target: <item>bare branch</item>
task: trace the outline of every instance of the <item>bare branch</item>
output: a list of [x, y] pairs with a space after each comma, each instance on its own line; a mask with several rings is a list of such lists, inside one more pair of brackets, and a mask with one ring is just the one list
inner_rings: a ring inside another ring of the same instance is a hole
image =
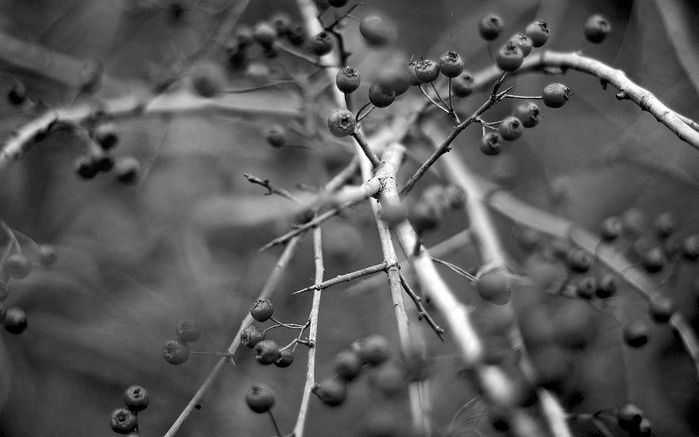
[[358, 278], [378, 273], [383, 271], [387, 271], [389, 265], [385, 260], [384, 262], [363, 268], [349, 273], [338, 275], [333, 278], [293, 292], [292, 295], [300, 294], [312, 290], [323, 290], [335, 285], [345, 282], [348, 282]]
[[274, 186], [269, 179], [263, 180], [255, 176], [246, 173], [244, 176], [250, 183], [260, 185], [268, 190], [266, 194], [269, 195], [276, 194], [287, 199], [298, 203], [299, 199], [285, 189]]

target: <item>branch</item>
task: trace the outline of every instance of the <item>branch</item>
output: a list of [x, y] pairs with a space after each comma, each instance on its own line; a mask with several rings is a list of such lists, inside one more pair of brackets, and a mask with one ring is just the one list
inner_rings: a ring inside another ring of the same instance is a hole
[[267, 195], [277, 194], [278, 195], [294, 202], [300, 202], [295, 196], [285, 189], [274, 186], [269, 179], [263, 180], [253, 175], [245, 173], [244, 176], [250, 183], [260, 185], [268, 190], [266, 194]]
[[385, 260], [384, 262], [370, 266], [345, 274], [338, 275], [333, 278], [296, 291], [290, 294], [294, 295], [304, 293], [313, 290], [323, 290], [335, 285], [345, 282], [348, 282], [358, 278], [378, 273], [383, 271], [387, 271], [389, 265]]

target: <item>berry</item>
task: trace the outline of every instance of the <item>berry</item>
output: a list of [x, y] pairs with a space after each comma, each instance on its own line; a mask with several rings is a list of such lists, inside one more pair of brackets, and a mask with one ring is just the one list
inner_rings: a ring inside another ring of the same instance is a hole
[[91, 157], [86, 155], [80, 155], [76, 160], [74, 166], [75, 171], [78, 176], [83, 179], [91, 179], [95, 177], [98, 172], [97, 166]]
[[359, 27], [360, 33], [369, 45], [379, 47], [387, 44], [393, 39], [392, 30], [390, 26], [380, 17], [373, 15], [361, 20]]
[[571, 90], [566, 86], [562, 84], [558, 83], [551, 83], [544, 88], [542, 95], [543, 101], [546, 106], [553, 108], [559, 108], [565, 105], [569, 98], [571, 94]]
[[41, 245], [38, 249], [39, 263], [44, 266], [50, 266], [56, 263], [58, 257], [56, 251], [54, 247], [50, 245]]
[[253, 36], [254, 40], [264, 47], [271, 47], [278, 35], [276, 29], [270, 24], [266, 22], [260, 22], [255, 25], [253, 32]]
[[185, 363], [188, 359], [190, 354], [190, 350], [188, 346], [184, 343], [178, 340], [168, 340], [165, 344], [162, 351], [163, 356], [168, 363], [175, 365], [179, 365]]
[[275, 29], [278, 35], [286, 35], [289, 31], [291, 27], [291, 18], [287, 13], [283, 12], [277, 12], [271, 17], [270, 21], [272, 25]]
[[378, 365], [387, 360], [390, 355], [390, 343], [386, 338], [380, 335], [371, 335], [362, 339], [354, 341], [352, 345], [353, 350], [357, 353], [363, 362], [370, 365]]
[[487, 41], [492, 41], [498, 37], [503, 27], [503, 21], [501, 17], [495, 14], [488, 14], [482, 18], [479, 22], [478, 29], [480, 36]]
[[354, 68], [350, 67], [345, 67], [338, 71], [336, 78], [336, 85], [339, 90], [344, 93], [347, 94], [351, 93], [355, 91], [359, 88], [361, 81], [361, 76], [358, 70]]
[[294, 360], [294, 352], [290, 349], [284, 349], [280, 351], [280, 355], [278, 359], [274, 363], [274, 365], [280, 368], [285, 368], [291, 366]]
[[596, 14], [589, 17], [585, 22], [584, 29], [585, 37], [591, 42], [597, 44], [601, 43], [611, 31], [611, 25], [605, 17], [599, 14]]
[[274, 308], [271, 300], [264, 298], [259, 298], [254, 300], [250, 310], [250, 313], [253, 318], [259, 322], [263, 322], [269, 320], [272, 316], [274, 312]]
[[113, 149], [117, 145], [119, 138], [117, 131], [117, 127], [115, 123], [111, 122], [103, 123], [96, 126], [91, 133], [94, 140], [106, 151]]
[[649, 311], [652, 318], [658, 323], [667, 323], [671, 318], [675, 311], [673, 300], [668, 297], [664, 296], [654, 296], [650, 301]]
[[389, 362], [382, 364], [372, 376], [372, 386], [377, 387], [382, 394], [387, 397], [391, 397], [397, 394], [406, 387], [407, 383], [406, 375], [404, 369], [394, 362]]
[[341, 405], [347, 399], [347, 387], [345, 383], [336, 379], [325, 379], [315, 385], [313, 391], [326, 406], [335, 407]]
[[583, 299], [587, 300], [592, 299], [595, 295], [597, 291], [598, 287], [597, 280], [592, 276], [585, 276], [577, 283], [576, 292], [577, 296]]
[[460, 97], [465, 97], [469, 96], [473, 92], [475, 84], [474, 79], [471, 73], [464, 71], [459, 75], [452, 79], [452, 91], [455, 96]]
[[363, 363], [359, 355], [353, 351], [341, 351], [335, 358], [335, 363], [334, 368], [337, 375], [343, 380], [348, 382], [353, 380], [360, 375]]
[[607, 274], [598, 282], [597, 287], [595, 294], [599, 299], [605, 299], [613, 296], [617, 289], [617, 284], [615, 276], [612, 274]]
[[501, 152], [502, 147], [503, 137], [499, 133], [495, 132], [487, 132], [481, 139], [479, 147], [482, 153], [486, 155], [492, 156], [497, 155]]
[[676, 221], [674, 215], [670, 212], [665, 212], [657, 217], [653, 223], [653, 227], [658, 237], [662, 239], [666, 239], [673, 234], [676, 228]]
[[421, 83], [427, 83], [432, 82], [437, 79], [440, 71], [438, 64], [433, 61], [429, 59], [420, 59], [415, 65], [415, 73], [417, 80]]
[[512, 72], [517, 70], [522, 64], [524, 57], [522, 49], [516, 44], [510, 41], [500, 48], [496, 54], [495, 59], [497, 66], [502, 70], [506, 72]]
[[535, 370], [535, 383], [540, 387], [551, 390], [558, 390], [570, 375], [572, 364], [570, 353], [554, 344], [533, 350], [529, 358], [531, 363]]
[[405, 208], [401, 205], [390, 204], [382, 206], [380, 213], [380, 217], [392, 228], [403, 222], [407, 218], [407, 214]]
[[189, 343], [197, 341], [201, 335], [201, 329], [198, 323], [190, 319], [182, 319], [177, 322], [176, 329], [176, 334], [178, 339], [183, 343]]
[[699, 257], [699, 235], [695, 234], [687, 237], [683, 240], [681, 247], [682, 256], [686, 259], [692, 261], [696, 261]]
[[263, 340], [255, 345], [256, 356], [256, 360], [261, 364], [266, 365], [272, 364], [281, 357], [279, 347], [275, 341], [271, 340]]
[[373, 83], [370, 88], [368, 94], [369, 100], [375, 107], [379, 108], [383, 108], [388, 106], [394, 101], [395, 97], [395, 92], [391, 89], [385, 86], [378, 83]]
[[568, 266], [572, 271], [580, 273], [585, 273], [592, 267], [593, 261], [592, 257], [588, 253], [581, 249], [572, 249], [567, 252], [566, 261]]
[[24, 255], [19, 253], [15, 253], [7, 257], [5, 261], [5, 268], [7, 273], [13, 278], [17, 279], [21, 279], [27, 277], [31, 270], [31, 265], [28, 259]]
[[114, 176], [118, 182], [127, 185], [132, 185], [138, 182], [141, 171], [141, 166], [138, 160], [133, 157], [127, 156], [125, 157], [121, 157], [116, 161], [114, 171]]
[[516, 45], [520, 48], [525, 58], [532, 50], [533, 44], [531, 40], [525, 33], [520, 32], [512, 36], [509, 41]]
[[531, 128], [535, 126], [539, 123], [540, 111], [539, 106], [532, 102], [523, 102], [518, 105], [515, 108], [513, 115], [517, 118], [522, 122], [523, 127], [527, 128]]
[[634, 207], [624, 212], [622, 216], [623, 229], [626, 234], [633, 236], [638, 235], [642, 233], [646, 225], [644, 214]]
[[26, 100], [27, 96], [27, 91], [26, 87], [23, 83], [18, 81], [14, 81], [10, 86], [7, 92], [7, 97], [9, 102], [14, 105], [21, 105]]
[[449, 78], [454, 78], [458, 76], [463, 72], [464, 64], [463, 60], [459, 54], [453, 51], [448, 51], [441, 55], [438, 65], [440, 72]]
[[637, 348], [641, 347], [647, 343], [649, 339], [649, 332], [648, 328], [646, 324], [638, 320], [632, 322], [625, 326], [623, 330], [623, 339], [626, 344], [631, 347]]
[[660, 247], [653, 247], [642, 254], [641, 259], [641, 263], [645, 270], [649, 273], [657, 273], [662, 271], [667, 262], [667, 260], [663, 251]]
[[427, 203], [416, 203], [410, 211], [409, 219], [416, 231], [421, 234], [428, 231], [434, 230], [440, 223], [442, 219], [442, 214], [440, 210]]
[[331, 36], [328, 32], [323, 31], [315, 35], [309, 39], [306, 43], [308, 50], [312, 53], [317, 56], [322, 56], [331, 52], [333, 47], [333, 44]]
[[333, 7], [339, 8], [343, 7], [347, 4], [349, 0], [328, 0], [328, 4]]
[[241, 336], [240, 334], [241, 343], [247, 347], [252, 349], [257, 344], [265, 339], [265, 335], [263, 331], [254, 325], [250, 325], [242, 331]]
[[356, 119], [353, 113], [344, 109], [335, 109], [329, 116], [327, 122], [328, 127], [331, 133], [337, 137], [342, 137], [351, 135], [354, 133], [356, 126]]
[[394, 91], [396, 96], [404, 94], [410, 87], [416, 79], [413, 73], [403, 65], [388, 68], [381, 71], [376, 81], [382, 85]]
[[205, 98], [212, 98], [223, 92], [226, 80], [225, 74], [222, 67], [213, 61], [205, 60], [197, 63], [191, 68], [191, 84], [194, 91], [201, 96]]
[[303, 24], [298, 24], [291, 26], [286, 35], [286, 37], [290, 44], [298, 47], [304, 44], [307, 38], [306, 29]]
[[542, 20], [538, 20], [531, 23], [527, 26], [525, 30], [525, 34], [529, 37], [532, 43], [532, 46], [537, 48], [543, 46], [547, 41], [550, 35], [550, 30], [546, 22]]
[[557, 344], [568, 349], [582, 349], [587, 345], [594, 335], [594, 328], [592, 308], [589, 304], [579, 300], [568, 300], [557, 307], [552, 318], [553, 325], [555, 326], [554, 335], [554, 339]]
[[250, 409], [256, 413], [264, 413], [270, 410], [275, 405], [275, 395], [271, 387], [263, 383], [253, 383], [246, 393], [245, 398], [247, 404]]
[[517, 117], [513, 116], [509, 116], [503, 119], [498, 128], [498, 131], [504, 140], [512, 141], [515, 140], [521, 136], [523, 132], [523, 125], [521, 121]]
[[110, 425], [113, 431], [120, 434], [127, 434], [132, 432], [136, 428], [137, 424], [137, 417], [132, 412], [125, 408], [118, 408], [113, 410], [111, 414]]
[[124, 393], [123, 398], [124, 403], [129, 410], [134, 411], [141, 411], [147, 408], [149, 404], [150, 400], [150, 394], [144, 387], [137, 385], [132, 386], [128, 387]]
[[286, 143], [286, 130], [280, 124], [275, 124], [266, 130], [265, 137], [268, 144], [275, 148], [283, 147]]
[[620, 408], [617, 413], [617, 420], [619, 427], [627, 431], [632, 429], [636, 429], [641, 423], [644, 417], [642, 410], [633, 404], [626, 404]]
[[97, 148], [90, 151], [91, 158], [98, 172], [107, 172], [111, 171], [115, 164], [114, 157], [109, 153], [100, 148]]
[[481, 298], [494, 304], [503, 305], [509, 302], [512, 294], [512, 278], [506, 269], [502, 267], [495, 267], [477, 275], [476, 284], [476, 290]]
[[9, 332], [13, 334], [21, 334], [28, 326], [26, 314], [21, 308], [17, 307], [9, 307], [6, 311], [5, 319], [3, 323], [5, 329]]
[[622, 229], [622, 223], [620, 217], [612, 216], [605, 219], [602, 223], [600, 230], [600, 235], [603, 241], [607, 242], [611, 242], [617, 239], [621, 235]]

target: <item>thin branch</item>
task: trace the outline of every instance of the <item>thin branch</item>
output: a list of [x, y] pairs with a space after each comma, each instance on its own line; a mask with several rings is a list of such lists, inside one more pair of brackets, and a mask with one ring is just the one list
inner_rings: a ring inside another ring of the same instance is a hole
[[424, 319], [433, 330], [439, 338], [443, 341], [443, 335], [445, 331], [439, 326], [437, 324], [432, 317], [423, 304], [423, 300], [412, 288], [407, 281], [401, 272], [400, 277], [401, 284], [406, 293], [411, 299], [415, 305], [418, 312], [418, 319]]
[[255, 176], [245, 173], [244, 176], [250, 183], [259, 185], [269, 190], [264, 194], [269, 195], [276, 194], [294, 202], [299, 202], [299, 199], [285, 189], [274, 186], [268, 178], [263, 180]]
[[352, 136], [371, 163], [373, 167], [379, 166], [380, 162], [378, 157], [368, 144], [366, 139], [362, 132], [358, 129]]
[[476, 281], [478, 279], [468, 272], [452, 263], [433, 257], [432, 260], [436, 263], [443, 265], [451, 270], [457, 274], [467, 279], [472, 282]]
[[349, 273], [338, 275], [333, 278], [293, 292], [292, 295], [299, 294], [314, 290], [323, 290], [338, 284], [351, 281], [355, 279], [385, 271], [388, 269], [389, 265], [385, 260], [384, 262], [363, 268]]

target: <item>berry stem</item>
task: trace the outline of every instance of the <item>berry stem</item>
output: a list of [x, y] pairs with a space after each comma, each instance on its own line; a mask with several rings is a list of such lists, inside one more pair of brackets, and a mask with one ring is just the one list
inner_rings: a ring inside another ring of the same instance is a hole
[[536, 96], [514, 95], [515, 94], [507, 94], [503, 98], [515, 99], [535, 100], [536, 99], [543, 99], [542, 95]]
[[435, 263], [440, 264], [445, 266], [457, 274], [467, 279], [472, 282], [474, 282], [477, 280], [475, 276], [472, 275], [463, 269], [449, 262], [433, 257], [432, 259]]
[[241, 88], [235, 89], [229, 89], [224, 91], [224, 93], [229, 94], [237, 94], [250, 92], [273, 87], [278, 87], [284, 85], [298, 85], [297, 81], [293, 79], [287, 80], [280, 80], [252, 87]]
[[283, 437], [273, 413], [272, 412], [270, 408], [268, 411], [267, 411], [272, 423], [276, 433], [276, 436], [281, 437]]
[[428, 100], [430, 102], [435, 106], [444, 112], [450, 115], [450, 111], [446, 108], [442, 106], [431, 97], [425, 90], [422, 85], [417, 86], [423, 94]]
[[445, 331], [440, 326], [439, 327], [425, 307], [423, 303], [423, 299], [412, 289], [402, 273], [399, 273], [400, 282], [404, 290], [414, 303], [416, 307], [419, 317], [424, 319], [436, 334], [440, 340], [444, 341], [443, 335]]
[[20, 244], [13, 230], [7, 225], [5, 221], [0, 221], [0, 225], [6, 233], [10, 240], [10, 244], [8, 246], [7, 250], [7, 254], [11, 253], [12, 247], [16, 247], [17, 253], [22, 254], [22, 249]]
[[369, 160], [373, 167], [375, 168], [380, 165], [380, 161], [378, 157], [368, 144], [366, 138], [358, 128], [352, 135], [356, 142]]
[[326, 68], [331, 66], [322, 64], [316, 57], [306, 54], [289, 47], [285, 44], [278, 42], [274, 42], [274, 47], [290, 55], [306, 62], [312, 65], [322, 68]]

